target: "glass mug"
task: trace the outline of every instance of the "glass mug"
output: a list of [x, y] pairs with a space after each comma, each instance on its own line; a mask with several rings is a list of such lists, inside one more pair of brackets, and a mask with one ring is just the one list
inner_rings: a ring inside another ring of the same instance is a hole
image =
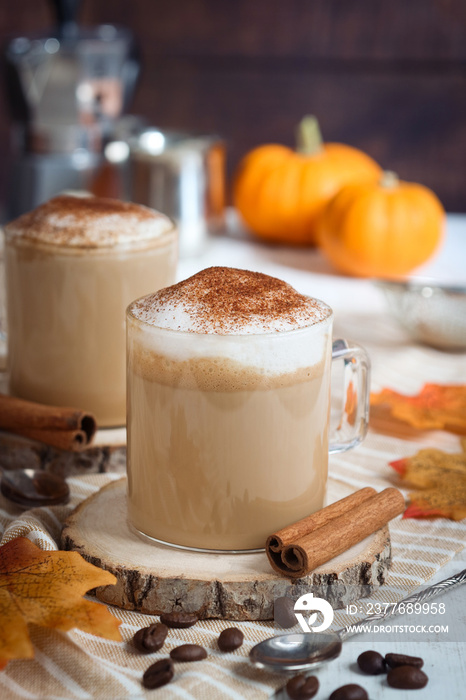
[[57, 197], [7, 225], [5, 229], [5, 255], [8, 364], [10, 392], [18, 397], [50, 405], [75, 407], [94, 413], [99, 427], [125, 425], [126, 415], [125, 309], [132, 299], [174, 282], [177, 262], [177, 231], [169, 219], [138, 205], [91, 197], [66, 196]]
[[[369, 403], [369, 359], [365, 350], [340, 339], [332, 343], [332, 309], [320, 302], [327, 312], [321, 321], [297, 330], [241, 335], [222, 335], [188, 332], [157, 327], [135, 316], [137, 300], [127, 309], [127, 341], [128, 519], [130, 528], [145, 539], [200, 551], [230, 552], [262, 550], [269, 535], [323, 507], [326, 494], [329, 453], [347, 450], [362, 441], [367, 430]], [[329, 444], [330, 384], [332, 361], [340, 359], [344, 364], [345, 405], [334, 441]]]

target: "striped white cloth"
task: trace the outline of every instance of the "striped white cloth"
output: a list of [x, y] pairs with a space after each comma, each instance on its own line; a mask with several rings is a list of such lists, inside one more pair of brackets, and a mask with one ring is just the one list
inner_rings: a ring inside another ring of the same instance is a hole
[[[0, 696], [2, 700], [95, 698], [103, 699], [156, 697], [154, 693], [143, 690], [141, 683], [143, 671], [153, 662], [181, 643], [192, 642], [204, 645], [208, 651], [208, 659], [192, 664], [177, 664], [175, 680], [158, 692], [161, 697], [169, 699], [220, 699], [265, 698], [284, 684], [284, 678], [254, 669], [248, 662], [248, 652], [255, 643], [273, 634], [273, 623], [234, 623], [244, 631], [245, 645], [231, 654], [221, 654], [215, 645], [219, 632], [232, 624], [224, 621], [202, 621], [188, 630], [172, 630], [162, 651], [148, 656], [137, 654], [128, 643], [135, 631], [159, 618], [111, 608], [112, 613], [122, 622], [123, 643], [112, 642], [75, 630], [67, 634], [36, 628], [31, 631], [35, 649], [35, 660], [12, 661], [0, 675]], [[220, 264], [258, 270], [285, 279], [302, 292], [324, 299], [335, 309], [335, 336], [353, 339], [368, 348], [372, 361], [372, 389], [378, 392], [384, 385], [404, 393], [415, 393], [427, 382], [466, 383], [466, 354], [441, 352], [414, 344], [386, 313], [369, 282], [331, 276], [314, 251], [294, 251], [262, 246], [239, 240], [221, 238], [212, 246], [203, 258], [182, 263], [178, 277], [183, 278], [203, 267]], [[465, 547], [466, 539], [466, 521], [454, 522], [445, 519], [425, 520], [403, 520], [399, 518], [391, 523], [393, 562], [387, 583], [394, 598], [398, 599], [427, 581], [458, 552]], [[416, 433], [408, 428], [392, 434], [379, 425], [370, 430], [366, 441], [354, 451], [330, 457], [330, 475], [356, 489], [370, 484], [378, 490], [398, 483], [397, 475], [388, 465], [389, 461], [413, 454], [423, 447], [438, 447], [451, 452], [461, 451], [459, 437], [444, 432]], [[118, 475], [94, 475], [69, 479], [73, 496], [70, 505], [22, 512], [0, 497], [0, 530], [2, 544], [19, 535], [25, 535], [44, 549], [57, 549], [62, 521], [75, 505]], [[336, 613], [338, 626], [345, 624], [344, 613]], [[377, 595], [384, 596], [383, 586]]]
[[[35, 660], [12, 661], [0, 675], [0, 695], [1, 699], [102, 698], [143, 698], [153, 696], [141, 686], [142, 673], [153, 661], [167, 655], [170, 649], [183, 643], [192, 642], [206, 646], [209, 658], [194, 664], [177, 664], [175, 681], [164, 687], [162, 698], [266, 698], [285, 682], [280, 676], [255, 669], [248, 662], [248, 653], [253, 645], [274, 633], [272, 622], [234, 623], [244, 631], [245, 642], [237, 652], [225, 655], [217, 651], [216, 640], [221, 630], [232, 624], [224, 621], [201, 621], [195, 627], [184, 630], [172, 630], [162, 650], [149, 656], [136, 654], [129, 643], [136, 630], [159, 618], [112, 608], [111, 612], [120, 620], [123, 643], [110, 641], [76, 630], [66, 634], [39, 628], [32, 628], [32, 637], [35, 648]], [[463, 548], [466, 542], [466, 522], [453, 522], [445, 519], [427, 520], [403, 520], [399, 518], [390, 525], [393, 553], [393, 562], [387, 583], [390, 587], [390, 595], [381, 588], [375, 597], [385, 603], [399, 599], [428, 580], [458, 552]], [[397, 483], [396, 473], [388, 466], [388, 461], [414, 453], [422, 446], [435, 445], [451, 451], [459, 450], [459, 438], [439, 431], [407, 440], [371, 431], [365, 442], [352, 452], [333, 456], [331, 460], [331, 475], [355, 489], [370, 484], [378, 490]], [[43, 549], [57, 549], [62, 521], [76, 504], [119, 475], [103, 474], [69, 478], [73, 498], [69, 505], [38, 509], [22, 512], [1, 497], [0, 509], [1, 545], [20, 535], [28, 537]], [[341, 612], [336, 614], [335, 624], [339, 627], [357, 620], [349, 619]]]

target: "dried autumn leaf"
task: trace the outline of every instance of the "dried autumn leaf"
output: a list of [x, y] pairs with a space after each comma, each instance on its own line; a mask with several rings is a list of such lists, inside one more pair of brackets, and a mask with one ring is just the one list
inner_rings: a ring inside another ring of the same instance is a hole
[[371, 406], [388, 406], [392, 416], [418, 429], [425, 430], [441, 429], [460, 434], [466, 434], [466, 385], [447, 385], [425, 384], [420, 393], [415, 396], [406, 396], [392, 390], [385, 388], [378, 394], [371, 394]]
[[26, 538], [19, 537], [0, 547], [0, 668], [4, 667], [10, 659], [33, 658], [34, 652], [28, 632], [28, 623], [65, 631], [77, 627], [84, 631], [110, 639], [119, 641], [121, 637], [118, 627], [120, 622], [101, 604], [86, 600], [82, 596], [92, 588], [116, 583], [114, 575], [87, 562], [77, 552], [43, 551]]
[[414, 487], [415, 491], [409, 493], [410, 504], [402, 517], [444, 517], [457, 521], [466, 517], [466, 452], [455, 454], [446, 453], [438, 449], [423, 449], [413, 456], [389, 463], [400, 475], [402, 481]]

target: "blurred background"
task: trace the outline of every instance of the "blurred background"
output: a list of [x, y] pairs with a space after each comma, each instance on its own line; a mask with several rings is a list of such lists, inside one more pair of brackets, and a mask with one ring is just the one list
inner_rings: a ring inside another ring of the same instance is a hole
[[[293, 146], [295, 127], [305, 113], [317, 114], [325, 141], [339, 141], [361, 148], [387, 169], [395, 170], [402, 178], [422, 183], [435, 190], [448, 212], [466, 212], [466, 2], [460, 0], [285, 0], [85, 0], [77, 8], [80, 27], [110, 23], [131, 29], [140, 53], [141, 72], [127, 111], [145, 117], [150, 124], [166, 128], [221, 135], [227, 144], [227, 171], [230, 176], [242, 156], [254, 146], [270, 141]], [[45, 0], [18, 0], [0, 3], [0, 27], [3, 49], [12, 37], [49, 32], [55, 23], [52, 2]], [[0, 118], [0, 156], [3, 163], [8, 163], [11, 138], [11, 98], [4, 95]], [[4, 203], [10, 169], [4, 166], [0, 172], [0, 202]]]

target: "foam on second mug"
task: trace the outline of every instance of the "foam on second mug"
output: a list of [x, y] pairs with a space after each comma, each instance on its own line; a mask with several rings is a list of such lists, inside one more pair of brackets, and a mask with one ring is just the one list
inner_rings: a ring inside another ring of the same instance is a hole
[[[276, 376], [294, 372], [321, 362], [324, 356], [325, 340], [320, 331], [320, 324], [331, 318], [332, 311], [325, 303], [300, 294], [285, 282], [261, 273], [218, 267], [204, 270], [186, 280], [136, 301], [129, 308], [130, 315], [142, 322], [138, 336], [140, 371], [149, 378], [155, 355], [160, 354], [177, 362], [207, 358], [227, 358], [262, 375]], [[314, 326], [316, 330], [314, 339], [310, 340], [308, 330]], [[157, 334], [150, 333], [151, 327], [157, 328]], [[249, 336], [245, 343], [244, 336]]]
[[12, 240], [21, 240], [75, 249], [112, 248], [117, 246], [136, 245], [141, 246], [163, 236], [173, 230], [173, 224], [169, 218], [160, 213], [138, 204], [105, 198], [64, 194], [55, 197], [10, 223], [4, 229], [7, 237]]

